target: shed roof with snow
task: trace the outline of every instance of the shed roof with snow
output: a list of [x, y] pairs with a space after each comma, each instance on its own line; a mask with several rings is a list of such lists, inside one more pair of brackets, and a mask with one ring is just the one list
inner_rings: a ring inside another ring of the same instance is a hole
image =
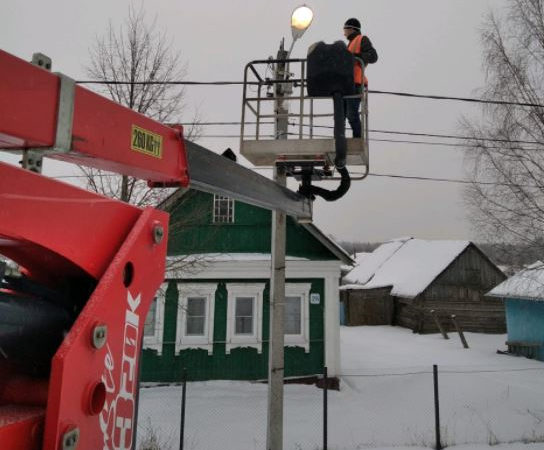
[[503, 282], [490, 291], [487, 295], [495, 297], [510, 298], [538, 301], [544, 301], [544, 262], [538, 261], [514, 275]]
[[410, 298], [414, 298], [422, 292], [468, 247], [473, 244], [469, 241], [445, 240], [426, 240], [411, 238], [400, 238], [384, 243], [370, 254], [364, 254], [362, 258], [356, 257], [357, 265], [346, 277], [352, 284], [342, 287], [342, 289], [372, 289], [392, 286], [391, 295]]

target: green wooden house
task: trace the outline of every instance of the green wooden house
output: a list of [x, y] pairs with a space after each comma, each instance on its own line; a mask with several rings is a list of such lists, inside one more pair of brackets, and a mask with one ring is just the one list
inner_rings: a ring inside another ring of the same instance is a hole
[[[263, 380], [267, 378], [269, 350], [271, 215], [270, 211], [227, 198], [190, 190], [178, 190], [164, 202], [161, 207], [171, 213], [167, 269], [164, 282], [148, 314], [145, 327], [141, 377], [143, 382], [172, 382], [180, 380], [185, 368], [189, 380]], [[339, 282], [341, 265], [354, 263], [348, 254], [312, 224], [300, 224], [288, 217], [287, 226], [285, 332], [285, 378], [301, 378], [320, 374], [326, 365], [331, 376], [339, 374]]]

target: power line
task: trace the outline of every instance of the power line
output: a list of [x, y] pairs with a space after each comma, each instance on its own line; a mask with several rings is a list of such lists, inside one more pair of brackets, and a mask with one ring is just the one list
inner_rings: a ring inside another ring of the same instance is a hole
[[[384, 139], [370, 138], [369, 141], [372, 142], [403, 143], [404, 144], [417, 144], [437, 146], [469, 148], [474, 146], [464, 144], [446, 143], [426, 141], [397, 140], [389, 139]], [[228, 138], [235, 138], [239, 139], [241, 135], [231, 134], [204, 134], [199, 136], [201, 138], [219, 138], [223, 139]], [[333, 139], [332, 135], [313, 134], [312, 137], [317, 138], [328, 138]], [[298, 136], [298, 133], [287, 133], [287, 135], [292, 136]], [[268, 137], [272, 138], [275, 135], [261, 135], [261, 137]], [[310, 134], [303, 134], [304, 137], [310, 137]], [[529, 150], [534, 150], [532, 149], [526, 149]]]
[[442, 96], [438, 95], [418, 94], [403, 92], [372, 90], [367, 91], [373, 94], [380, 94], [424, 99], [437, 100], [445, 100], [467, 102], [473, 103], [490, 104], [503, 105], [544, 108], [543, 104], [499, 100], [489, 99], [483, 99], [464, 97]]
[[426, 181], [441, 182], [461, 184], [493, 185], [500, 186], [514, 186], [510, 183], [486, 182], [481, 182], [468, 180], [456, 179], [444, 178], [430, 177], [412, 176], [392, 174], [385, 174], [369, 173], [369, 176], [374, 177], [381, 177], [403, 179], [419, 181]]
[[[521, 144], [544, 145], [544, 142], [523, 140], [516, 140], [493, 138], [485, 138], [469, 136], [446, 134], [401, 131], [391, 130], [369, 129], [370, 133], [388, 134], [397, 135], [402, 135], [420, 137], [426, 137], [450, 139], [485, 142], [510, 143]], [[241, 121], [218, 121], [214, 122], [192, 122], [184, 123], [181, 125], [192, 126], [222, 126], [241, 125]], [[310, 127], [322, 129], [334, 129], [334, 126], [320, 125], [315, 125], [303, 124], [302, 127]], [[260, 122], [260, 125], [273, 125], [275, 122]], [[294, 122], [290, 122], [289, 126], [297, 127], [300, 125]], [[252, 122], [245, 122], [246, 125], [256, 125], [257, 122], [250, 121]]]
[[466, 140], [474, 141], [491, 142], [511, 143], [522, 144], [544, 145], [544, 143], [536, 141], [514, 140], [505, 139], [489, 138], [483, 138], [467, 136], [457, 135], [437, 134], [418, 132], [395, 131], [391, 130], [381, 130], [371, 129], [368, 131], [375, 133], [387, 134], [402, 135], [425, 137]]
[[[480, 148], [480, 145], [471, 144], [451, 143], [446, 142], [426, 141], [402, 140], [371, 138], [370, 137], [369, 142], [382, 142], [400, 144], [412, 144], [432, 146], [437, 146], [457, 148], [467, 149], [472, 148]], [[207, 138], [214, 139], [218, 138], [223, 139], [240, 139], [240, 135], [234, 134], [205, 134], [198, 137], [203, 138]], [[333, 139], [332, 135], [315, 134], [311, 135], [303, 132], [302, 137], [326, 138]], [[538, 148], [509, 147], [509, 150], [520, 151], [542, 151]], [[488, 146], [485, 148], [492, 150], [504, 150], [504, 148], [495, 146]], [[261, 135], [261, 137], [266, 137], [273, 138], [275, 135]], [[290, 136], [298, 136], [298, 133], [286, 133]]]
[[[423, 94], [395, 91], [369, 90], [369, 94], [387, 95], [414, 98], [434, 100], [456, 101], [473, 103], [503, 105], [544, 108], [544, 104], [534, 103], [500, 100], [438, 95]], [[118, 85], [169, 85], [210, 86], [241, 85], [258, 85], [263, 83], [256, 82], [230, 81], [144, 81], [105, 80], [77, 80], [76, 84], [95, 84]]]
[[[211, 81], [207, 82], [201, 81], [130, 81], [108, 80], [78, 80], [75, 84], [94, 84], [117, 85], [169, 85], [210, 86], [244, 85], [244, 81]], [[248, 85], [259, 85], [259, 82], [247, 82]]]
[[[396, 174], [378, 173], [369, 173], [369, 177], [377, 177], [401, 179], [416, 181], [424, 181], [439, 182], [461, 184], [493, 185], [502, 186], [515, 186], [510, 183], [486, 182], [482, 182], [459, 179], [445, 178], [432, 177], [412, 176]], [[49, 177], [55, 179], [90, 178], [85, 175], [60, 175]], [[111, 175], [109, 174], [95, 174], [90, 177], [103, 177], [122, 176], [115, 174]], [[253, 170], [271, 170], [273, 167], [257, 167]]]

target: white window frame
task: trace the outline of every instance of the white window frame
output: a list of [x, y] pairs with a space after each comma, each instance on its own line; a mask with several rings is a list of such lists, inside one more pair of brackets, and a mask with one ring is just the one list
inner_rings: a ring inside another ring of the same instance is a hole
[[[259, 354], [262, 352], [262, 319], [263, 295], [266, 283], [255, 283], [251, 284], [243, 283], [227, 283], [226, 286], [228, 293], [226, 340], [226, 353], [229, 354], [232, 348], [247, 347], [256, 348]], [[253, 309], [254, 313], [253, 322], [253, 334], [235, 335], [235, 299], [238, 297], [254, 297]]]
[[[235, 204], [234, 199], [227, 196], [217, 195], [219, 194], [214, 194], [213, 199], [213, 209], [212, 222], [215, 224], [225, 224], [234, 223], [235, 211]], [[228, 212], [226, 216], [221, 216], [216, 214], [216, 205], [222, 201], [227, 201], [227, 210], [230, 214]]]
[[158, 356], [162, 354], [163, 339], [164, 331], [164, 314], [166, 291], [169, 283], [167, 282], [161, 284], [155, 296], [156, 300], [155, 320], [154, 329], [154, 335], [143, 336], [143, 347], [147, 349], [157, 350]]
[[305, 352], [309, 354], [310, 348], [309, 332], [310, 316], [309, 305], [311, 285], [310, 283], [286, 283], [285, 288], [285, 296], [296, 296], [301, 298], [301, 321], [300, 334], [296, 334], [284, 335], [284, 347], [300, 347], [304, 348]]
[[[184, 349], [203, 349], [207, 351], [209, 355], [213, 354], [215, 295], [217, 288], [217, 283], [177, 283], [178, 293], [178, 302], [175, 353], [177, 354]], [[188, 297], [204, 297], [206, 314], [204, 326], [204, 334], [201, 336], [185, 336], [186, 331], [187, 305]]]

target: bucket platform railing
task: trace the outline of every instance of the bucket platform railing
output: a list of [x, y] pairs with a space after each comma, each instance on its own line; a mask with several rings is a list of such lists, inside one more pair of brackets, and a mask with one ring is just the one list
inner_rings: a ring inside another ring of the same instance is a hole
[[[306, 59], [270, 60], [254, 60], [245, 65], [240, 140], [240, 153], [256, 166], [272, 166], [279, 164], [286, 166], [288, 175], [296, 175], [299, 169], [311, 167], [315, 172], [314, 179], [338, 179], [334, 174], [335, 145], [332, 97], [312, 97], [307, 94], [306, 85], [306, 77], [307, 63]], [[361, 98], [360, 116], [362, 129], [360, 138], [347, 138], [347, 154], [346, 163], [352, 175], [352, 180], [360, 180], [368, 176], [369, 166], [368, 125], [368, 92], [365, 87], [362, 93], [344, 97], [345, 99], [357, 97]], [[280, 97], [286, 107], [281, 113], [275, 110], [278, 98], [275, 94], [275, 86], [279, 83], [283, 84], [283, 90], [287, 95]], [[288, 120], [287, 136], [276, 136], [275, 128], [276, 120]], [[274, 66], [281, 62], [286, 63], [288, 68], [285, 79], [276, 79]], [[346, 134], [352, 134], [348, 124]]]

